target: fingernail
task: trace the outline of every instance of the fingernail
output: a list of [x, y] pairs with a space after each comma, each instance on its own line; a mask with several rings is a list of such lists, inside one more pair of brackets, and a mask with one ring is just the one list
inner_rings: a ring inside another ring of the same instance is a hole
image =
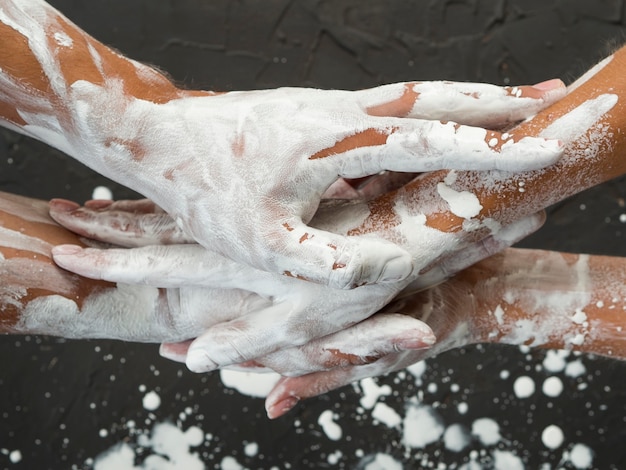
[[415, 337], [403, 339], [398, 341], [397, 345], [400, 349], [407, 350], [414, 350], [425, 349], [430, 347], [436, 342], [436, 338], [434, 334], [428, 334], [424, 335], [423, 333], [420, 335]]
[[268, 407], [266, 411], [269, 419], [274, 419], [279, 417], [285, 414], [296, 406], [299, 401], [299, 399], [295, 397], [289, 397]]
[[186, 354], [182, 354], [171, 348], [163, 344], [160, 345], [159, 352], [160, 356], [172, 361], [180, 363], [185, 363], [187, 355]]
[[89, 208], [90, 209], [99, 210], [104, 209], [109, 207], [113, 204], [113, 200], [99, 200], [95, 199], [97, 200], [90, 200], [84, 203], [85, 207]]
[[532, 87], [538, 90], [543, 91], [549, 91], [555, 89], [560, 88], [565, 86], [561, 79], [552, 79], [533, 85]]
[[194, 349], [189, 351], [187, 355], [186, 364], [189, 370], [196, 373], [209, 372], [217, 369], [217, 365], [210, 359], [208, 355], [204, 350], [200, 349]]
[[386, 264], [378, 281], [381, 282], [393, 282], [402, 280], [408, 277], [412, 273], [413, 265], [411, 258], [408, 256], [401, 256], [392, 259]]
[[77, 245], [71, 245], [62, 245], [56, 246], [52, 248], [52, 252], [53, 256], [76, 255], [83, 253], [83, 248]]
[[70, 212], [80, 208], [80, 205], [72, 201], [57, 198], [53, 199], [49, 202], [50, 207], [57, 211], [62, 212]]

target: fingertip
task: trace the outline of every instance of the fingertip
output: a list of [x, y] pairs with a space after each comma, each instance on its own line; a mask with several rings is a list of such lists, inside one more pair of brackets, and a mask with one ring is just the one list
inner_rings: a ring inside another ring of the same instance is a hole
[[516, 142], [511, 140], [503, 144], [500, 150], [500, 157], [496, 165], [497, 169], [505, 171], [529, 171], [544, 168], [557, 162], [563, 155], [565, 148], [565, 143], [558, 139], [549, 139], [541, 137], [536, 137], [524, 136]]
[[198, 348], [188, 350], [187, 356], [185, 362], [188, 369], [193, 372], [198, 373], [203, 373], [210, 372], [218, 368], [217, 364], [215, 364], [204, 350], [199, 348]]
[[84, 249], [77, 245], [67, 244], [59, 245], [52, 248], [52, 254], [54, 258], [66, 256], [76, 256], [84, 253]]
[[420, 331], [415, 337], [401, 339], [396, 345], [402, 350], [418, 350], [430, 348], [434, 345], [436, 341], [436, 337], [432, 331], [428, 333], [424, 333]]
[[288, 397], [280, 400], [269, 405], [266, 402], [266, 412], [269, 419], [275, 419], [280, 417], [284, 415], [294, 408], [298, 404], [299, 400], [298, 398], [293, 396]]
[[531, 87], [542, 92], [548, 92], [560, 89], [566, 89], [565, 83], [560, 79], [556, 78], [541, 82]]
[[59, 212], [71, 212], [80, 208], [80, 205], [75, 202], [68, 200], [60, 198], [54, 198], [49, 201], [49, 205], [50, 209]]
[[100, 210], [108, 208], [112, 205], [114, 201], [107, 199], [93, 199], [95, 200], [90, 200], [85, 202], [84, 206], [87, 208], [94, 210]]
[[180, 363], [185, 363], [187, 355], [186, 350], [184, 352], [181, 350], [180, 343], [162, 343], [159, 348], [159, 355], [169, 360]]
[[402, 255], [391, 259], [385, 265], [380, 276], [376, 282], [385, 283], [398, 282], [407, 278], [413, 270], [413, 261], [411, 256]]
[[345, 248], [341, 256], [336, 260], [331, 273], [329, 285], [335, 288], [350, 289], [365, 285], [391, 283], [402, 281], [411, 275], [414, 268], [412, 256], [400, 246], [382, 239], [367, 238], [351, 239], [352, 245]]

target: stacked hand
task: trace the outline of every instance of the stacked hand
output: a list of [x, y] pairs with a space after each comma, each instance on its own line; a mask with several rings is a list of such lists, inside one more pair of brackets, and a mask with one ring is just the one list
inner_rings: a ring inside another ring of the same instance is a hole
[[393, 283], [408, 278], [414, 270], [412, 255], [398, 244], [373, 237], [350, 237], [309, 225], [324, 192], [331, 187], [336, 194], [338, 178], [359, 178], [377, 174], [384, 170], [400, 172], [422, 172], [440, 169], [460, 169], [521, 171], [543, 167], [557, 160], [563, 149], [558, 141], [527, 137], [518, 141], [494, 130], [524, 118], [562, 97], [565, 89], [559, 80], [531, 87], [503, 88], [490, 85], [440, 82], [402, 83], [356, 92], [307, 89], [282, 89], [203, 96], [185, 96], [160, 104], [132, 98], [101, 115], [108, 105], [98, 86], [80, 87], [80, 101], [85, 104], [89, 130], [81, 129], [79, 151], [95, 161], [94, 168], [145, 195], [162, 207], [193, 240], [222, 256], [265, 271], [305, 279], [335, 288], [353, 288], [362, 284]]
[[[221, 367], [251, 368], [256, 371], [269, 369], [290, 377], [305, 376], [281, 382], [268, 399], [268, 414], [275, 418], [296, 403], [294, 396], [304, 397], [316, 395], [349, 383], [361, 377], [386, 373], [442, 350], [445, 338], [435, 337], [430, 327], [418, 319], [389, 310], [371, 316], [393, 298], [408, 282], [364, 286], [351, 290], [339, 290], [306, 281], [268, 273], [241, 265], [190, 242], [169, 216], [149, 201], [92, 201], [81, 207], [68, 201], [56, 200], [51, 202], [51, 214], [56, 221], [82, 235], [123, 246], [146, 247], [127, 250], [110, 248], [106, 250], [63, 246], [54, 249], [56, 263], [85, 276], [129, 284], [144, 283], [166, 287], [168, 313], [175, 323], [176, 335], [187, 333], [191, 339], [199, 331], [206, 330], [193, 340], [163, 344], [160, 351], [165, 357], [186, 363], [191, 370], [202, 372]], [[458, 238], [459, 246], [466, 246], [461, 255], [437, 265], [412, 284], [437, 284], [455, 272], [500, 250], [538, 228], [544, 219], [536, 215], [500, 231], [500, 238], [491, 237], [478, 243], [464, 244], [462, 233]], [[429, 353], [424, 352], [437, 340], [439, 344]], [[450, 310], [451, 317], [459, 313], [455, 310]]]
[[[396, 173], [384, 173], [356, 188], [340, 177], [364, 177], [384, 170], [415, 171], [454, 168], [525, 170], [550, 163], [560, 154], [560, 143], [526, 137], [518, 142], [497, 132], [438, 122], [453, 117], [468, 124], [496, 127], [506, 126], [550, 103], [565, 92], [561, 82], [555, 81], [533, 88], [505, 89], [486, 85], [442, 83], [400, 84], [359, 92], [324, 92], [317, 90], [280, 90], [188, 99], [187, 125], [197, 128], [199, 123], [222, 123], [208, 156], [220, 149], [221, 160], [217, 165], [209, 158], [211, 173], [197, 170], [201, 160], [189, 158], [172, 172], [163, 172], [161, 200], [174, 216], [195, 215], [181, 223], [150, 201], [90, 202], [83, 208], [67, 201], [52, 201], [51, 214], [56, 221], [82, 235], [131, 249], [86, 249], [63, 245], [53, 250], [55, 262], [69, 270], [95, 279], [168, 288], [168, 302], [173, 318], [196, 318], [189, 323], [206, 327], [205, 333], [181, 343], [162, 345], [162, 354], [185, 363], [196, 372], [231, 366], [263, 366], [291, 377], [332, 370], [331, 388], [347, 383], [354, 377], [346, 366], [374, 363], [362, 370], [382, 374], [399, 361], [397, 351], [427, 349], [436, 339], [427, 325], [411, 317], [391, 313], [372, 316], [407, 286], [425, 288], [520, 239], [541, 225], [541, 217], [528, 218], [480, 241], [464, 231], [454, 234], [444, 247], [430, 238], [416, 239], [409, 249], [385, 240], [389, 233], [347, 236], [370, 212], [362, 198], [371, 199], [407, 180]], [[329, 196], [362, 199], [320, 207], [312, 221], [320, 197], [330, 186]], [[237, 119], [218, 118], [213, 103], [228, 100], [223, 106]], [[281, 275], [254, 268], [244, 263], [255, 264]], [[332, 288], [362, 286], [348, 291]], [[297, 119], [286, 119], [298, 108]], [[210, 250], [194, 243], [199, 238]], [[209, 199], [199, 188], [207, 188]]]

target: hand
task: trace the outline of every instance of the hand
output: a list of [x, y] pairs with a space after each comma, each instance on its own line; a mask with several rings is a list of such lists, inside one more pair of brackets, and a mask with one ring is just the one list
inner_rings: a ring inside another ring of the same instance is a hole
[[[196, 245], [149, 246], [127, 250], [112, 249], [102, 250], [63, 246], [55, 248], [55, 258], [61, 265], [86, 276], [126, 283], [142, 283], [180, 289], [181, 295], [190, 296], [180, 300], [189, 312], [199, 311], [208, 318], [218, 317], [208, 329], [192, 342], [163, 348], [168, 357], [175, 356], [185, 361], [191, 370], [201, 372], [254, 360], [257, 365], [263, 361], [270, 367], [284, 374], [295, 375], [311, 372], [327, 366], [328, 358], [319, 352], [332, 333], [339, 334], [332, 341], [343, 346], [331, 348], [349, 356], [379, 358], [385, 352], [399, 350], [399, 344], [407, 344], [408, 337], [396, 334], [403, 328], [396, 328], [393, 320], [385, 319], [390, 329], [369, 328], [373, 323], [360, 323], [389, 302], [408, 282], [394, 284], [365, 286], [352, 290], [338, 290], [288, 277], [274, 275], [241, 265]], [[183, 241], [184, 237], [169, 217], [148, 201], [92, 202], [83, 208], [68, 201], [51, 201], [51, 214], [58, 222], [82, 235], [126, 246], [138, 246], [144, 243]], [[462, 233], [456, 237], [459, 248], [456, 256], [449, 255], [411, 284], [412, 290], [440, 282], [459, 270], [500, 250], [538, 228], [544, 220], [541, 216], [534, 216], [502, 229], [497, 234], [475, 243], [462, 243]], [[412, 341], [424, 348], [434, 339], [428, 330], [414, 325]], [[311, 343], [296, 360], [279, 352], [305, 343]], [[351, 212], [342, 212], [337, 205], [332, 212], [349, 222]], [[371, 342], [350, 343], [354, 337], [371, 336]], [[358, 324], [356, 332], [336, 333]], [[359, 215], [358, 205], [351, 204], [347, 208]], [[372, 344], [369, 352], [364, 354], [362, 344]]]
[[437, 343], [428, 349], [403, 351], [388, 355], [370, 364], [349, 364], [345, 367], [319, 371], [308, 375], [281, 379], [267, 397], [266, 406], [270, 417], [277, 417], [289, 410], [301, 399], [322, 394], [363, 378], [392, 372], [450, 349], [476, 343], [495, 343], [554, 349], [564, 349], [595, 354], [622, 360], [626, 358], [626, 337], [621, 333], [624, 327], [623, 300], [626, 296], [626, 257], [595, 256], [522, 249], [507, 249], [464, 270], [446, 282], [427, 290], [408, 296], [402, 296], [383, 309], [426, 322], [437, 337]]
[[558, 141], [527, 137], [518, 138], [490, 130], [524, 119], [565, 95], [564, 83], [556, 80], [529, 87], [502, 88], [489, 85], [442, 82], [401, 83], [355, 92], [291, 88], [222, 94], [180, 90], [158, 71], [129, 59], [95, 40], [42, 0], [6, 1], [2, 3], [1, 35], [6, 51], [0, 58], [3, 92], [0, 121], [13, 129], [49, 143], [105, 175], [148, 196], [166, 210], [198, 243], [227, 257], [262, 270], [305, 278], [333, 287], [350, 288], [369, 283], [392, 282], [407, 278], [415, 269], [410, 254], [398, 245], [372, 237], [351, 238], [308, 226], [323, 193], [340, 177], [355, 178], [376, 174], [383, 170], [418, 172], [440, 168], [522, 170], [539, 168], [554, 162], [563, 150]]
[[368, 283], [393, 282], [408, 278], [414, 265], [410, 254], [399, 245], [372, 238], [351, 238], [308, 225], [323, 194], [339, 177], [359, 178], [385, 170], [419, 172], [444, 168], [526, 170], [552, 164], [563, 150], [557, 142], [527, 137], [518, 141], [481, 127], [498, 128], [527, 117], [563, 96], [566, 88], [557, 79], [534, 87], [502, 88], [488, 85], [441, 82], [401, 83], [358, 92], [287, 89], [229, 93], [213, 96], [191, 96], [157, 104], [131, 99], [115, 110], [96, 86], [81, 86], [81, 102], [86, 103], [86, 113], [107, 124], [100, 137], [86, 131], [85, 152], [102, 159], [98, 170], [147, 196], [163, 207], [194, 240], [228, 258], [267, 271], [306, 279], [337, 288], [351, 288]]
[[[51, 248], [58, 243], [81, 243], [77, 236], [54, 223], [49, 217], [47, 203], [0, 192], [0, 252], [3, 292], [0, 301], [0, 332], [55, 335], [68, 338], [106, 338], [147, 342], [179, 341], [201, 335], [206, 330], [223, 322], [233, 322], [251, 312], [271, 306], [273, 300], [242, 289], [213, 289], [202, 287], [160, 289], [150, 286], [115, 284], [83, 278], [56, 267], [51, 259]], [[434, 340], [430, 329], [417, 320], [395, 322], [384, 318], [372, 320], [372, 328], [368, 322], [326, 338], [326, 346], [334, 348], [332, 353], [322, 351], [320, 343], [311, 342], [300, 351], [304, 356], [286, 362], [277, 354], [263, 359], [267, 366], [285, 373], [304, 373], [317, 370], [306, 362], [325, 358], [325, 367], [341, 363], [342, 350], [346, 345], [346, 354], [360, 354], [369, 361], [389, 351], [426, 346]], [[160, 213], [151, 203], [141, 201], [136, 203], [115, 203], [117, 207], [133, 208], [146, 214]], [[221, 259], [224, 268], [236, 264], [216, 254], [213, 266], [217, 270]], [[358, 363], [356, 356], [351, 363]]]

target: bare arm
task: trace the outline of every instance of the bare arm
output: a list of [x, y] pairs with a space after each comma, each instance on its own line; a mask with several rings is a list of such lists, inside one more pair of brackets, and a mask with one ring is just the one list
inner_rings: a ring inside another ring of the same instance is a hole
[[[488, 142], [500, 133], [489, 129], [526, 117], [562, 95], [562, 87], [554, 87], [553, 94], [540, 87], [503, 88], [480, 84], [430, 83], [401, 83], [355, 92], [290, 88], [218, 94], [180, 90], [156, 70], [126, 58], [86, 34], [43, 0], [1, 0], [0, 5], [0, 118], [7, 126], [51, 144], [108, 177], [156, 201], [198, 242], [232, 259], [266, 271], [298, 276], [338, 288], [351, 288], [366, 283], [394, 282], [410, 275], [412, 257], [401, 247], [383, 240], [349, 238], [307, 226], [323, 194], [339, 177], [356, 178], [376, 174], [383, 170], [415, 172], [444, 168], [499, 168], [514, 170], [543, 167], [557, 159], [562, 150], [556, 142], [528, 138], [506, 147], [489, 147]], [[441, 123], [440, 119], [453, 120], [472, 127]], [[299, 243], [306, 232], [310, 235], [308, 243]]]
[[160, 342], [167, 338], [181, 340], [202, 333], [215, 319], [206, 318], [202, 310], [191, 316], [181, 310], [179, 293], [145, 286], [132, 286], [91, 280], [68, 272], [56, 266], [51, 257], [51, 248], [58, 243], [84, 243], [79, 237], [56, 224], [49, 216], [46, 202], [0, 192], [0, 333], [56, 335], [71, 338], [106, 338], [145, 342]]
[[[237, 287], [257, 292], [260, 288], [282, 306], [282, 316], [272, 309], [240, 318], [236, 326], [224, 325], [213, 328], [191, 345], [190, 351], [196, 351], [196, 359], [188, 358], [187, 364], [194, 370], [205, 370], [249, 360], [282, 348], [338, 331], [362, 320], [378, 310], [401, 290], [414, 291], [433, 285], [472, 263], [501, 249], [514, 241], [506, 227], [510, 222], [529, 215], [574, 193], [623, 173], [625, 169], [623, 125], [625, 118], [626, 80], [623, 73], [626, 50], [620, 50], [587, 75], [565, 98], [495, 141], [494, 145], [506, 146], [510, 140], [527, 134], [549, 134], [566, 142], [565, 154], [558, 163], [546, 169], [517, 174], [498, 171], [486, 172], [437, 172], [425, 174], [397, 191], [383, 195], [367, 203], [334, 204], [320, 208], [312, 222], [313, 226], [357, 238], [374, 236], [387, 239], [405, 248], [413, 256], [413, 271], [407, 280], [390, 286], [365, 286], [350, 294], [328, 290], [317, 291], [307, 283], [285, 286], [282, 280], [276, 279], [268, 284], [265, 279], [255, 282], [247, 278]], [[179, 285], [199, 283], [193, 267], [204, 256], [196, 251], [185, 257], [192, 249], [173, 246], [166, 250], [160, 247], [154, 261], [147, 265], [127, 251], [102, 253], [93, 250], [55, 253], [55, 260], [70, 270], [103, 279], [171, 285], [174, 272]], [[98, 222], [89, 230], [89, 217], [95, 217], [107, 226], [106, 217], [116, 214], [115, 208], [99, 210], [69, 208], [55, 211], [55, 218], [70, 227], [97, 236]], [[303, 244], [308, 243], [310, 234], [304, 233], [300, 238]], [[221, 281], [209, 278], [206, 285]], [[237, 338], [234, 331], [247, 333]], [[83, 216], [72, 221], [72, 214]], [[302, 310], [294, 313], [293, 305]], [[141, 254], [151, 252], [148, 246]]]

